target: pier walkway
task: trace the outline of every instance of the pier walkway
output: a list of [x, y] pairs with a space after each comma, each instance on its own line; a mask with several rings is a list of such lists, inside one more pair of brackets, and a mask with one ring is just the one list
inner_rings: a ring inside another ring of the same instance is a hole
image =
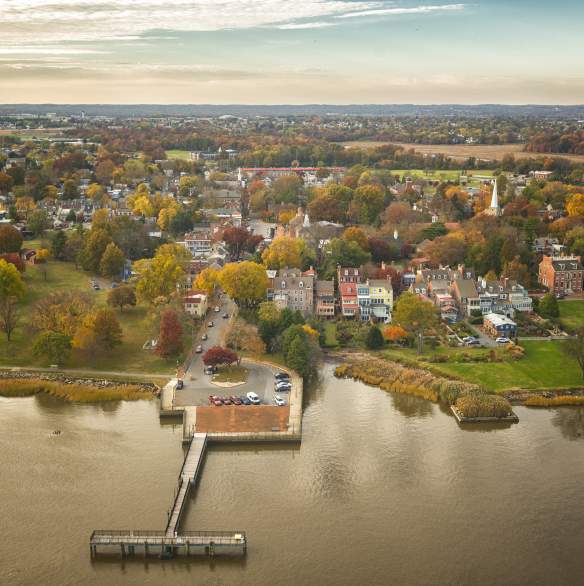
[[195, 484], [200, 470], [205, 453], [207, 444], [207, 434], [201, 433], [196, 433], [192, 436], [178, 479], [178, 485], [171, 511], [169, 512], [167, 525], [165, 531], [167, 537], [175, 537], [177, 533], [191, 487]]
[[120, 552], [123, 557], [140, 553], [145, 556], [156, 554], [163, 558], [171, 558], [177, 555], [194, 555], [198, 554], [211, 556], [224, 554], [241, 555], [246, 554], [247, 544], [245, 532], [241, 531], [179, 531], [182, 517], [187, 504], [191, 488], [196, 484], [206, 452], [207, 440], [207, 433], [194, 433], [190, 439], [187, 452], [180, 471], [172, 506], [168, 513], [167, 524], [163, 531], [141, 530], [95, 530], [90, 537], [90, 551], [92, 556], [102, 553], [108, 554]]

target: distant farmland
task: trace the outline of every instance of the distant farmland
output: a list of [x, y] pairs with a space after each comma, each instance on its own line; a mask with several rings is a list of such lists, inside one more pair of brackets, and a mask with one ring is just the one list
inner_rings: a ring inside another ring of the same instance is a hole
[[[518, 158], [533, 158], [541, 156], [552, 157], [561, 157], [578, 162], [584, 162], [584, 155], [571, 155], [544, 153], [546, 154], [523, 152], [524, 144], [488, 145], [428, 145], [408, 143], [393, 143], [408, 149], [413, 149], [419, 153], [424, 154], [443, 154], [453, 159], [461, 161], [471, 157], [488, 161], [493, 160], [501, 160], [505, 154], [511, 154]], [[373, 148], [388, 143], [372, 141], [349, 141], [340, 143], [347, 147]]]

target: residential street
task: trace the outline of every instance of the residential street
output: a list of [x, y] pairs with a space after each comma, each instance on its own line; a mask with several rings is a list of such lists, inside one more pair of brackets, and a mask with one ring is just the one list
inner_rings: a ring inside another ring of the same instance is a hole
[[[240, 396], [252, 391], [259, 395], [263, 403], [272, 405], [274, 396], [273, 387], [275, 369], [259, 365], [248, 365], [249, 372], [248, 379], [243, 385], [229, 388], [219, 386], [211, 383], [211, 375], [204, 374], [204, 366], [202, 358], [205, 351], [213, 346], [222, 344], [230, 320], [223, 318], [222, 314], [227, 313], [231, 316], [235, 310], [235, 304], [224, 296], [219, 312], [214, 312], [214, 306], [210, 306], [209, 310], [205, 319], [205, 327], [204, 331], [209, 338], [202, 342], [200, 334], [194, 341], [194, 345], [202, 344], [203, 348], [203, 353], [195, 355], [188, 368], [183, 379], [184, 383], [183, 389], [175, 391], [175, 406], [179, 407], [197, 405], [208, 405], [208, 398], [209, 394], [224, 395], [235, 395]], [[210, 321], [214, 322], [214, 327], [207, 327]]]

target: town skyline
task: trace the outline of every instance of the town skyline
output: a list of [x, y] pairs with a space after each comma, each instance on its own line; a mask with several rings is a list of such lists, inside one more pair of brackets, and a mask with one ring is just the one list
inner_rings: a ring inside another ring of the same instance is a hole
[[[254, 104], [360, 103], [479, 104], [577, 104], [582, 102], [584, 77], [578, 73], [579, 41], [578, 24], [584, 16], [584, 6], [572, 0], [559, 0], [553, 7], [545, 2], [520, 0], [512, 3], [497, 0], [456, 3], [452, 2], [311, 0], [302, 2], [266, 0], [219, 2], [171, 0], [162, 6], [150, 1], [78, 0], [64, 3], [53, 0], [7, 0], [0, 8], [0, 103], [50, 103], [174, 104], [229, 103]], [[543, 35], [547, 43], [537, 41]]]

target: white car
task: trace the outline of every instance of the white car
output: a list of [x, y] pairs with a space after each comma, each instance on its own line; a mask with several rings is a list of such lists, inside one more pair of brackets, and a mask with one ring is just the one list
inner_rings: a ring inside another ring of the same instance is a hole
[[275, 391], [279, 391], [286, 392], [291, 390], [291, 384], [287, 382], [280, 382], [282, 383], [277, 383], [274, 388], [275, 388]]
[[284, 406], [286, 405], [286, 401], [282, 398], [280, 396], [276, 395], [274, 398], [274, 401], [275, 405], [280, 406]]
[[248, 392], [246, 396], [252, 404], [257, 405], [261, 402], [259, 397], [256, 393], [252, 392]]
[[506, 344], [511, 343], [511, 340], [509, 338], [505, 337], [499, 337], [494, 341], [499, 344]]
[[215, 306], [214, 311], [215, 312], [217, 313], [221, 311], [220, 310], [219, 306]]

